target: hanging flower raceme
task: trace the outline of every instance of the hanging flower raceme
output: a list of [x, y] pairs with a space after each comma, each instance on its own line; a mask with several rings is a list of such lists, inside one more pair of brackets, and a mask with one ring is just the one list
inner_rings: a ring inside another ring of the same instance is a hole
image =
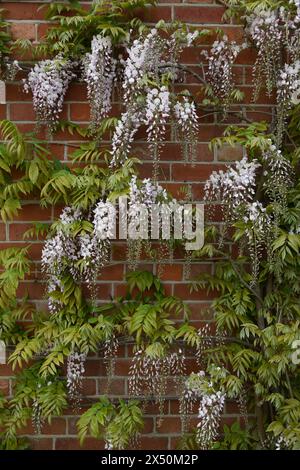
[[[146, 36], [141, 35], [138, 39], [134, 40], [131, 46], [127, 48], [127, 57], [124, 61], [121, 57], [120, 62], [124, 66], [123, 83], [125, 110], [117, 124], [112, 137], [112, 157], [110, 165], [113, 168], [123, 164], [129, 155], [135, 135], [141, 126], [146, 125], [147, 139], [152, 156], [155, 162], [155, 179], [157, 175], [157, 165], [160, 147], [165, 136], [167, 122], [172, 113], [171, 95], [167, 87], [160, 84], [162, 75], [167, 72], [175, 81], [178, 54], [186, 44], [191, 44], [198, 36], [198, 32], [192, 33], [186, 33], [178, 38], [174, 33], [168, 41], [161, 37], [157, 29], [153, 28]], [[189, 127], [190, 132], [195, 124], [195, 116], [191, 105], [190, 118], [192, 122]], [[150, 88], [149, 82], [157, 84]], [[185, 129], [188, 124], [185, 117]]]
[[198, 373], [193, 373], [186, 379], [183, 393], [180, 402], [180, 414], [185, 419], [188, 414], [192, 413], [194, 405], [198, 403], [198, 420], [196, 436], [197, 442], [201, 450], [209, 450], [218, 436], [221, 417], [225, 402], [225, 394], [222, 389], [217, 389], [210, 376], [207, 376], [203, 370]]
[[255, 86], [254, 99], [258, 98], [259, 92], [262, 84], [265, 84], [269, 96], [277, 82], [278, 70], [280, 59], [281, 50], [283, 45], [284, 35], [279, 15], [276, 11], [266, 10], [259, 9], [247, 18], [248, 27], [247, 31], [250, 37], [257, 49], [257, 58], [254, 67], [253, 73]]
[[123, 79], [124, 101], [126, 108], [116, 126], [112, 139], [112, 159], [110, 165], [112, 168], [122, 165], [128, 157], [135, 135], [138, 130], [145, 121], [145, 107], [144, 103], [138, 101], [138, 97], [145, 93], [145, 85], [144, 80], [145, 76], [151, 75], [153, 79], [157, 79], [159, 74], [159, 68], [161, 64], [164, 44], [158, 33], [157, 29], [153, 28], [148, 35], [134, 40], [131, 46], [127, 48], [127, 52], [128, 56], [126, 60], [121, 59], [121, 63], [124, 67]]
[[131, 395], [138, 397], [142, 396], [151, 397], [155, 397], [160, 406], [160, 413], [163, 413], [163, 407], [168, 383], [173, 378], [179, 387], [179, 385], [185, 374], [186, 369], [184, 352], [181, 348], [176, 352], [170, 352], [164, 356], [160, 357], [153, 357], [149, 355], [142, 348], [134, 354], [129, 372], [129, 391]]
[[252, 264], [252, 285], [256, 282], [259, 265], [259, 259], [263, 249], [270, 240], [271, 220], [260, 203], [254, 201], [256, 186], [256, 173], [260, 165], [256, 160], [250, 162], [245, 158], [235, 164], [235, 168], [231, 167], [225, 172], [221, 171], [212, 173], [205, 186], [205, 199], [209, 201], [221, 202], [225, 221], [225, 230], [228, 223], [232, 224], [244, 216], [244, 222], [249, 225], [245, 230], [245, 236]]
[[264, 186], [266, 194], [268, 195], [273, 202], [277, 203], [277, 208], [281, 213], [287, 204], [287, 193], [293, 184], [294, 176], [294, 171], [292, 166], [288, 159], [284, 157], [281, 151], [270, 141], [270, 147], [263, 155], [264, 173], [265, 179]]
[[295, 1], [296, 12], [295, 13], [290, 10], [286, 10], [285, 8], [279, 8], [279, 14], [281, 21], [284, 26], [284, 39], [286, 48], [292, 62], [300, 59], [300, 6], [299, 2]]
[[146, 220], [143, 220], [143, 214], [140, 213], [140, 209], [141, 205], [144, 205], [146, 209], [151, 210], [153, 204], [157, 204], [161, 203], [168, 204], [168, 196], [166, 190], [159, 185], [155, 181], [154, 183], [148, 178], [143, 180], [139, 186], [137, 182], [137, 178], [134, 174], [131, 179], [129, 187], [129, 195], [128, 210], [129, 226], [135, 227], [139, 227]]
[[117, 124], [114, 132], [112, 138], [112, 148], [111, 152], [112, 158], [110, 163], [110, 167], [113, 168], [122, 165], [127, 159], [133, 143], [135, 135], [141, 125], [143, 118], [143, 114], [134, 107], [134, 111], [131, 107], [130, 109], [122, 114], [120, 119]]
[[229, 219], [235, 220], [239, 213], [240, 206], [252, 201], [255, 194], [256, 172], [260, 165], [256, 160], [249, 161], [244, 157], [243, 159], [237, 162], [225, 172], [220, 170], [219, 172], [213, 172], [205, 184], [205, 199], [209, 201], [221, 202], [227, 214]]
[[87, 85], [88, 94], [91, 110], [91, 119], [94, 126], [96, 126], [100, 124], [102, 118], [106, 117], [111, 109], [112, 104], [111, 103], [113, 87], [116, 76], [116, 61], [113, 56], [112, 44], [111, 39], [101, 34], [93, 38], [91, 46], [91, 53], [87, 53], [83, 61], [84, 71], [84, 79]]
[[[95, 284], [98, 275], [102, 267], [108, 262], [110, 253], [110, 240], [114, 237], [115, 225], [115, 208], [111, 203], [107, 202], [99, 201], [92, 212], [84, 217], [84, 213], [81, 210], [70, 207], [64, 208], [60, 217], [55, 234], [50, 238], [45, 241], [44, 247], [42, 253], [42, 267], [48, 278], [49, 309], [53, 312], [62, 307], [55, 297], [51, 298], [51, 293], [62, 292], [63, 286], [61, 279], [66, 272], [70, 273], [77, 282], [86, 282], [90, 288]], [[84, 234], [74, 235], [72, 231], [72, 225], [80, 222], [87, 220], [91, 223], [93, 230]]]
[[199, 127], [198, 122], [198, 118], [195, 103], [187, 98], [188, 97], [183, 97], [183, 101], [177, 101], [174, 107], [174, 110], [176, 121], [177, 126], [180, 131], [180, 134], [183, 141], [184, 155], [186, 161], [191, 160], [192, 162], [196, 160], [196, 152], [197, 134]]
[[51, 293], [63, 291], [63, 286], [60, 278], [62, 275], [67, 264], [72, 275], [76, 278], [77, 272], [75, 265], [79, 258], [79, 253], [74, 239], [68, 236], [66, 232], [62, 229], [77, 221], [81, 220], [82, 214], [80, 210], [69, 207], [65, 207], [60, 216], [60, 220], [61, 228], [58, 229], [55, 235], [45, 241], [42, 253], [41, 263], [43, 271], [48, 277], [48, 285], [47, 287], [49, 296], [49, 310], [53, 313], [62, 306], [56, 298], [51, 297]]
[[293, 105], [300, 103], [300, 60], [296, 60], [292, 65], [285, 64], [284, 68], [279, 72], [279, 76], [277, 84], [277, 103], [278, 107], [277, 112], [277, 133], [276, 131], [277, 144], [281, 146], [287, 114]]
[[72, 352], [67, 359], [67, 384], [68, 394], [71, 402], [75, 410], [78, 410], [80, 406], [83, 377], [85, 370], [86, 354], [76, 352]]
[[157, 165], [159, 157], [160, 144], [165, 134], [167, 121], [170, 116], [170, 94], [167, 87], [163, 86], [158, 89], [156, 88], [151, 89], [147, 94], [146, 101], [146, 110], [145, 123], [147, 127], [147, 140], [149, 144], [149, 148], [153, 156], [156, 170], [155, 174], [157, 178]]
[[[36, 434], [40, 434], [42, 433], [42, 429], [45, 421], [42, 415], [42, 411], [38, 397], [38, 393], [33, 400], [32, 407], [32, 416], [31, 418], [33, 427]], [[37, 390], [39, 391], [40, 387], [41, 389], [41, 384], [37, 384]]]
[[33, 97], [33, 104], [37, 117], [38, 122], [49, 126], [50, 130], [54, 130], [58, 122], [60, 113], [62, 112], [64, 97], [70, 83], [76, 76], [74, 70], [76, 64], [59, 56], [54, 59], [42, 61], [36, 64], [34, 68], [29, 72], [28, 77], [24, 82], [24, 88], [26, 92], [32, 91]]
[[259, 271], [260, 259], [263, 249], [266, 248], [272, 239], [272, 219], [268, 214], [262, 204], [257, 201], [255, 201], [246, 205], [244, 213], [243, 220], [247, 227], [245, 231], [245, 235], [247, 238], [249, 252], [251, 260], [252, 276], [251, 284], [255, 285]]
[[[159, 206], [162, 212], [169, 218], [170, 214], [172, 201], [169, 200], [166, 190], [161, 187], [157, 182], [153, 182], [148, 178], [138, 184], [136, 176], [132, 176], [129, 187], [128, 210], [128, 259], [131, 269], [135, 269], [139, 260], [143, 244], [148, 248], [148, 243], [149, 223], [154, 205]], [[158, 239], [162, 231], [162, 217], [158, 219], [157, 234]], [[152, 225], [150, 230], [154, 231]]]
[[144, 87], [143, 80], [146, 74], [151, 74], [154, 78], [158, 76], [159, 72], [159, 68], [162, 64], [162, 57], [165, 47], [165, 43], [159, 35], [157, 29], [153, 28], [148, 35], [134, 40], [132, 46], [127, 49], [128, 58], [123, 62], [124, 66], [124, 79], [123, 84], [124, 94], [124, 98], [126, 105], [130, 105], [142, 91]]
[[204, 56], [208, 59], [208, 69], [205, 76], [207, 83], [210, 85], [213, 95], [223, 103], [225, 107], [229, 104], [230, 96], [233, 89], [233, 65], [238, 55], [244, 46], [240, 46], [234, 42], [229, 42], [228, 37], [224, 35], [222, 39], [214, 42], [210, 51], [203, 51]]

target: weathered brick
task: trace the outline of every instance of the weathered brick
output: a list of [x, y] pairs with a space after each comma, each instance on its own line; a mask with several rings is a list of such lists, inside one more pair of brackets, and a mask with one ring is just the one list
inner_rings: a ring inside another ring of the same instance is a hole
[[34, 23], [13, 23], [11, 26], [11, 32], [13, 40], [20, 39], [35, 40], [36, 38], [36, 28]]
[[224, 14], [225, 8], [217, 5], [211, 6], [204, 6], [200, 7], [194, 6], [182, 6], [176, 5], [174, 8], [175, 15], [175, 19], [190, 23], [204, 24], [205, 23], [211, 24], [214, 23], [221, 23], [223, 12]]

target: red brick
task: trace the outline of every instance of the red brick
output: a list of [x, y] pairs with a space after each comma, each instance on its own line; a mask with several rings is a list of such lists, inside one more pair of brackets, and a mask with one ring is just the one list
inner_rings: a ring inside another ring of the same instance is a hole
[[7, 108], [5, 104], [0, 104], [0, 119], [6, 119], [7, 115]]
[[12, 120], [17, 121], [34, 121], [36, 117], [35, 114], [32, 103], [12, 103], [10, 106], [10, 116]]
[[172, 165], [172, 169], [171, 171], [173, 180], [185, 182], [190, 181], [201, 181], [205, 182], [209, 177], [213, 170], [217, 171], [224, 168], [224, 166], [220, 165], [199, 164], [195, 164], [194, 166], [188, 164], [182, 163], [176, 163]]
[[256, 51], [253, 49], [248, 49], [250, 48], [243, 50], [238, 56], [235, 62], [237, 64], [243, 64], [251, 65], [255, 62], [257, 55]]
[[123, 379], [114, 379], [116, 378], [111, 379], [108, 384], [108, 377], [103, 377], [105, 378], [99, 378], [98, 381], [99, 393], [107, 395], [108, 394], [119, 396], [125, 395], [125, 380]]
[[[139, 169], [139, 174], [140, 178], [151, 178], [153, 174], [153, 164], [152, 162], [150, 163], [143, 163], [143, 164]], [[161, 163], [159, 166], [158, 177], [160, 181], [170, 180], [170, 165], [168, 164]]]
[[182, 278], [182, 265], [174, 264], [170, 265], [164, 265], [163, 267], [161, 276], [160, 276], [162, 280], [175, 281], [180, 281]]
[[196, 23], [201, 24], [206, 23], [210, 24], [215, 23], [220, 23], [225, 9], [219, 6], [212, 6], [214, 7], [206, 6], [201, 7], [195, 6], [175, 6], [174, 9], [175, 15], [175, 19], [178, 20], [190, 23]]
[[131, 363], [131, 359], [119, 359], [115, 365], [115, 375], [123, 376], [127, 376], [128, 374]]
[[224, 145], [224, 146], [217, 150], [217, 154], [218, 160], [223, 161], [234, 161], [239, 160], [242, 158], [243, 154], [243, 148], [240, 146], [230, 146]]
[[201, 62], [203, 62], [203, 56], [201, 53], [203, 50], [203, 48], [202, 48], [194, 46], [187, 48], [183, 49], [182, 53], [181, 54], [181, 62], [184, 64], [197, 64], [197, 65]]
[[35, 450], [52, 450], [53, 446], [53, 439], [49, 438], [32, 438], [31, 436], [30, 441], [30, 449]]
[[205, 289], [200, 289], [197, 291], [191, 291], [190, 288], [190, 284], [175, 284], [174, 287], [174, 294], [184, 300], [207, 300], [212, 299], [216, 297], [216, 293], [213, 292], [207, 293]]
[[29, 222], [28, 224], [20, 223], [16, 224], [14, 223], [10, 223], [9, 226], [9, 237], [10, 241], [14, 241], [14, 240], [18, 241], [23, 240], [23, 236], [25, 232], [26, 231], [33, 226]]
[[11, 26], [11, 32], [13, 40], [20, 39], [35, 40], [36, 35], [35, 28], [35, 24], [33, 23], [13, 23]]
[[87, 395], [89, 396], [96, 395], [96, 380], [94, 379], [85, 378], [83, 381], [82, 387], [82, 391], [83, 395]]
[[201, 320], [205, 322], [208, 320], [212, 320], [213, 318], [213, 312], [211, 308], [211, 304], [209, 303], [199, 303], [195, 302], [195, 303], [188, 304], [189, 307], [191, 312], [190, 315], [190, 320]]
[[[207, 144], [213, 137], [220, 136], [228, 123], [240, 123], [240, 117], [231, 114], [219, 125], [215, 125], [215, 116], [207, 113], [203, 106], [199, 106], [199, 126], [197, 157], [195, 166], [183, 162], [181, 143], [171, 141], [170, 127], [166, 131], [167, 143], [162, 149], [160, 159], [162, 163], [159, 179], [172, 194], [179, 199], [183, 198], [182, 187], [190, 182], [194, 200], [202, 201], [204, 183], [213, 170], [224, 169], [225, 165], [213, 163], [213, 153], [209, 151]], [[103, 351], [88, 358], [83, 386], [83, 394], [95, 397], [96, 393], [123, 396], [127, 393], [126, 378], [131, 363], [132, 345], [119, 347], [116, 363], [116, 374], [108, 391]], [[185, 20], [194, 24], [209, 24], [208, 28], [213, 30], [220, 19], [224, 9], [211, 0], [159, 0], [160, 6], [140, 13], [147, 21], [153, 23], [162, 18], [170, 20], [172, 9], [175, 13], [175, 18]], [[178, 400], [172, 400], [164, 403], [165, 416], [159, 429], [154, 427], [158, 420], [158, 406], [152, 402], [147, 406], [145, 422], [140, 448], [158, 450], [176, 447], [180, 430]], [[213, 319], [211, 301], [216, 294], [207, 295], [205, 291], [190, 293], [188, 281], [181, 283], [183, 264], [176, 264], [176, 259], [172, 265], [165, 265], [161, 274], [167, 293], [173, 293], [184, 299], [191, 307], [191, 321], [196, 328]], [[1, 2], [1, 7], [7, 8], [7, 18], [28, 21], [11, 23], [13, 36], [34, 40], [36, 31], [38, 38], [42, 38], [53, 25], [48, 22], [33, 24], [44, 18], [45, 10], [36, 11], [42, 2]], [[31, 439], [33, 449], [51, 449], [55, 446], [51, 435], [60, 435], [56, 439], [55, 449], [82, 449], [75, 435], [76, 413], [70, 409], [65, 412], [73, 417], [54, 419], [53, 424], [44, 428], [45, 437]], [[252, 85], [252, 75], [250, 66], [256, 59], [256, 52], [250, 48], [240, 54], [234, 68], [235, 81], [245, 92], [245, 111], [250, 119], [269, 119], [268, 115], [259, 114], [259, 110], [271, 112], [272, 102], [262, 94], [259, 99], [259, 104], [265, 105], [249, 111], [248, 106], [252, 99]], [[113, 289], [114, 294], [125, 294], [126, 288], [122, 273], [129, 268], [123, 264], [126, 259], [126, 243], [113, 243], [113, 259], [120, 262], [104, 268], [100, 277], [97, 296], [104, 303], [109, 299]], [[20, 82], [7, 85], [7, 98], [9, 102], [10, 118], [19, 123], [18, 127], [22, 132], [35, 130], [35, 114], [31, 104], [32, 96], [23, 92]], [[12, 246], [27, 246], [27, 242], [22, 242], [22, 234], [30, 225], [30, 221], [50, 221], [52, 212], [50, 208], [43, 210], [36, 204], [25, 204], [16, 220], [9, 223], [10, 242], [0, 243], [0, 249]], [[76, 82], [71, 85], [67, 94], [62, 119], [89, 122], [90, 111], [85, 84]], [[181, 61], [192, 65], [192, 70], [202, 76], [203, 72], [200, 64], [205, 62], [202, 51], [209, 48], [216, 37], [215, 33], [200, 39], [195, 47], [185, 49], [182, 54]], [[152, 177], [153, 165], [146, 141], [145, 125], [136, 136], [140, 141], [134, 146], [132, 154], [138, 156], [143, 162], [140, 168], [141, 177]], [[58, 132], [49, 147], [57, 159], [63, 160], [66, 153], [75, 149], [67, 142], [82, 142], [86, 140], [75, 134], [71, 136], [66, 132]], [[41, 274], [35, 269], [20, 286], [19, 296], [29, 290], [30, 299], [45, 299], [45, 279], [40, 283]], [[200, 103], [203, 97], [200, 85], [190, 73], [183, 82], [175, 86], [177, 92], [187, 89], [194, 94], [199, 93], [195, 98]], [[235, 149], [223, 148], [217, 152], [218, 162], [234, 161], [242, 156]], [[231, 40], [242, 41], [242, 29], [234, 24], [226, 24], [221, 27]], [[0, 390], [8, 391], [8, 376], [13, 375], [8, 365], [0, 366], [0, 373], [4, 378], [0, 382]], [[196, 263], [191, 266], [191, 278], [201, 272], [211, 272], [211, 263]], [[42, 243], [32, 243], [29, 254], [39, 268]], [[103, 449], [104, 442], [88, 438], [83, 449]], [[152, 271], [153, 267], [143, 254], [139, 268]], [[187, 372], [199, 370], [193, 357], [187, 361]], [[226, 405], [226, 414], [236, 414], [237, 405], [231, 402]], [[7, 107], [0, 104], [0, 120], [7, 117]], [[0, 224], [0, 241], [6, 240], [5, 224]], [[118, 115], [122, 105], [114, 104], [113, 115]], [[174, 384], [170, 383], [167, 388], [168, 393], [175, 394]], [[175, 249], [175, 256], [182, 258], [182, 249]], [[114, 99], [122, 102], [123, 96], [116, 92]], [[66, 431], [66, 419], [68, 419], [68, 429], [70, 437], [63, 437]], [[39, 133], [39, 137], [48, 138], [43, 128]], [[56, 218], [61, 210], [58, 206], [53, 209]], [[33, 429], [29, 423], [26, 434], [33, 434]], [[221, 220], [219, 207], [214, 220]], [[21, 176], [21, 172], [13, 172], [13, 178]], [[192, 416], [192, 423], [196, 424], [197, 418]], [[26, 76], [18, 74], [17, 81]], [[30, 60], [31, 52], [23, 59]], [[187, 356], [192, 354], [187, 350]], [[167, 438], [164, 434], [172, 436]]]
[[161, 20], [170, 20], [171, 18], [171, 7], [169, 6], [157, 6], [159, 7], [147, 8], [144, 10], [140, 10], [140, 12], [138, 12], [138, 16], [145, 21], [153, 23], [157, 22]]
[[154, 437], [142, 436], [140, 440], [140, 444], [139, 448], [145, 450], [167, 450], [168, 448], [168, 442], [167, 438], [163, 437]]
[[0, 240], [2, 241], [6, 240], [6, 230], [5, 225], [6, 224], [0, 223]]
[[54, 24], [50, 23], [39, 23], [37, 26], [37, 39], [39, 40], [45, 37], [48, 30], [54, 27]]
[[225, 405], [225, 408], [226, 414], [239, 414], [239, 406], [237, 402], [233, 401], [227, 401]]
[[26, 20], [34, 20], [32, 19], [39, 20], [44, 19], [45, 15], [45, 8], [41, 9], [40, 10], [40, 6], [45, 5], [43, 2], [38, 3], [28, 2], [24, 3], [14, 2], [1, 2], [1, 6], [5, 11], [5, 19]]
[[[145, 416], [150, 415], [157, 415], [160, 413], [159, 404], [153, 401], [149, 402], [145, 405]], [[169, 404], [167, 400], [165, 400], [163, 404], [163, 406], [162, 410], [164, 415], [169, 413], [168, 412], [169, 408]]]
[[54, 159], [56, 159], [63, 160], [64, 158], [65, 145], [56, 143], [54, 143], [49, 145], [49, 149]]
[[68, 438], [62, 437], [64, 438], [57, 438], [55, 441], [55, 450], [95, 450], [104, 449], [104, 443], [103, 441], [92, 438], [87, 438], [82, 446], [80, 446], [79, 440], [76, 438]]
[[19, 84], [14, 84], [11, 83], [7, 84], [6, 89], [7, 101], [26, 101], [30, 102], [32, 100], [32, 96], [28, 93], [24, 93], [22, 86]]
[[105, 280], [123, 280], [123, 274], [124, 270], [123, 268], [123, 264], [119, 263], [121, 264], [115, 264], [107, 266], [104, 267], [101, 271], [100, 275], [100, 279]]
[[158, 433], [167, 434], [181, 433], [181, 421], [179, 417], [158, 417], [156, 420], [156, 429]]
[[41, 208], [39, 205], [35, 204], [26, 204], [28, 205], [23, 205], [21, 210], [19, 211], [19, 215], [13, 219], [16, 221], [47, 221], [51, 220], [51, 209], [49, 208]]
[[31, 300], [38, 300], [44, 298], [44, 297], [46, 293], [46, 287], [45, 283], [36, 283], [30, 282], [24, 283], [26, 282], [21, 282], [19, 285], [17, 292], [17, 296], [18, 298], [22, 298], [28, 295]]
[[77, 83], [72, 83], [69, 88], [67, 93], [65, 97], [65, 101], [87, 101], [87, 92], [86, 85]]
[[76, 103], [70, 105], [70, 119], [73, 121], [89, 121], [90, 119], [90, 105], [87, 103]]
[[100, 376], [105, 376], [106, 370], [104, 362], [105, 361], [101, 358], [94, 360], [87, 359], [85, 366], [85, 376], [88, 377], [94, 376], [96, 377]]

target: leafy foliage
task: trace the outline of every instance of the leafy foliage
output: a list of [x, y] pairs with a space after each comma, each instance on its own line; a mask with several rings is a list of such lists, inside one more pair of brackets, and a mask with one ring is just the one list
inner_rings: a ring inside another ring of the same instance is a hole
[[[112, 0], [107, 2], [95, 2], [88, 10], [83, 8], [79, 2], [72, 2], [69, 4], [58, 2], [51, 2], [47, 8], [46, 19], [53, 21], [55, 25], [47, 31], [45, 36], [40, 44], [34, 46], [33, 52], [35, 57], [39, 56], [55, 56], [59, 54], [65, 57], [76, 59], [81, 58], [85, 53], [90, 51], [90, 47], [93, 37], [101, 32], [106, 36], [110, 36], [115, 43], [125, 42], [128, 37], [129, 29], [142, 30], [144, 26], [143, 22], [136, 17], [136, 12], [139, 10], [155, 4], [155, 0]], [[15, 42], [15, 47], [21, 50], [27, 50], [33, 46], [30, 41], [21, 39]]]
[[99, 401], [88, 409], [80, 418], [77, 423], [79, 439], [82, 445], [88, 433], [93, 437], [104, 439], [108, 448], [112, 447], [116, 449], [123, 449], [127, 447], [137, 435], [143, 426], [143, 413], [137, 401], [133, 400], [126, 402], [120, 399], [118, 403], [114, 405], [107, 397], [101, 397]]

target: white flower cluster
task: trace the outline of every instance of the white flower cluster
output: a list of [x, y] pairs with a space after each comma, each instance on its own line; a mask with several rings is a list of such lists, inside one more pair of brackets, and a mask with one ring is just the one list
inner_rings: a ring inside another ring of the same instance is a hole
[[292, 106], [300, 103], [300, 60], [296, 60], [292, 65], [286, 64], [283, 69], [279, 73], [279, 77], [277, 83], [277, 102], [278, 106], [277, 115], [277, 134], [276, 132], [278, 146], [280, 145], [282, 140], [286, 118], [288, 112]]
[[48, 125], [51, 130], [55, 128], [63, 107], [64, 97], [70, 83], [76, 76], [74, 72], [74, 68], [75, 64], [68, 60], [63, 60], [59, 55], [55, 59], [42, 61], [36, 64], [33, 69], [29, 72], [28, 77], [24, 82], [24, 88], [27, 93], [31, 90], [33, 97], [33, 105], [39, 122]]
[[128, 157], [132, 144], [135, 135], [141, 125], [143, 119], [140, 111], [136, 111], [128, 110], [122, 114], [117, 124], [112, 137], [112, 148], [111, 152], [112, 158], [110, 163], [110, 167], [113, 168], [124, 163]]
[[227, 171], [212, 172], [210, 177], [205, 184], [205, 199], [211, 201], [218, 201], [226, 205], [226, 208], [229, 212], [229, 216], [234, 219], [241, 205], [251, 202], [255, 193], [256, 171], [260, 165], [256, 160], [248, 161], [246, 157], [235, 163], [235, 167], [231, 166]]
[[154, 88], [148, 91], [146, 99], [146, 108], [145, 123], [147, 127], [147, 139], [150, 149], [153, 153], [155, 162], [159, 157], [159, 144], [164, 135], [165, 135], [167, 120], [170, 116], [170, 94], [167, 87], [163, 86], [158, 89]]
[[275, 439], [275, 450], [291, 450], [292, 448], [292, 442], [282, 434]]
[[269, 10], [263, 10], [259, 9], [247, 18], [248, 26], [247, 30], [250, 37], [257, 49], [257, 58], [254, 67], [253, 73], [255, 85], [255, 91], [254, 98], [257, 98], [263, 81], [264, 79], [268, 94], [270, 95], [273, 88], [276, 84], [281, 51], [284, 35], [278, 12]]
[[300, 101], [300, 60], [296, 60], [292, 65], [285, 64], [284, 68], [280, 71], [278, 80], [277, 85], [277, 100], [279, 104], [284, 103], [285, 107], [289, 108], [293, 104], [298, 104]]
[[292, 185], [293, 184], [294, 172], [293, 168], [290, 162], [283, 156], [281, 151], [270, 141], [270, 148], [263, 154], [265, 171], [264, 172], [265, 179], [264, 186], [266, 192], [272, 201], [277, 202], [282, 208], [286, 207], [286, 200], [287, 192]]
[[223, 102], [226, 107], [230, 98], [230, 95], [233, 89], [233, 65], [238, 55], [244, 46], [240, 46], [235, 42], [229, 42], [228, 38], [225, 34], [222, 39], [214, 42], [211, 48], [210, 52], [206, 51], [203, 51], [203, 55], [208, 59], [208, 69], [206, 73], [206, 81], [211, 87], [214, 96]]
[[295, 15], [289, 10], [282, 7], [279, 9], [279, 13], [285, 32], [284, 38], [286, 47], [292, 63], [293, 62], [300, 59], [300, 2], [295, 1], [290, 3], [295, 3], [296, 9]]
[[185, 375], [185, 356], [183, 350], [179, 348], [178, 352], [171, 352], [163, 357], [151, 357], [146, 354], [144, 350], [140, 349], [134, 354], [129, 371], [129, 393], [133, 396], [139, 397], [142, 396], [152, 396], [156, 398], [156, 402], [160, 404], [160, 411], [162, 411], [166, 389], [169, 379], [172, 378], [177, 382]]
[[100, 34], [93, 38], [91, 46], [91, 53], [86, 54], [83, 62], [84, 68], [84, 79], [87, 84], [88, 96], [90, 102], [91, 112], [91, 117], [92, 121], [95, 126], [99, 125], [102, 118], [107, 116], [111, 108], [111, 102], [113, 87], [116, 75], [116, 61], [112, 55], [112, 46], [111, 39]]
[[196, 435], [198, 444], [201, 450], [209, 450], [218, 435], [221, 417], [225, 402], [225, 393], [220, 390], [216, 390], [210, 377], [206, 376], [204, 371], [202, 370], [197, 373], [193, 373], [186, 379], [184, 391], [180, 401], [180, 412], [184, 418], [188, 413], [192, 413], [194, 405], [198, 402], [198, 415], [199, 421], [197, 425], [197, 431]]
[[113, 167], [123, 164], [127, 159], [136, 133], [143, 123], [147, 126], [147, 139], [151, 150], [158, 158], [158, 147], [160, 139], [164, 136], [167, 119], [170, 114], [170, 94], [166, 87], [163, 86], [159, 89], [155, 88], [148, 90], [146, 98], [146, 104], [140, 109], [136, 103], [129, 107], [122, 115], [116, 126], [112, 139], [112, 150], [111, 152], [112, 158], [110, 166]]
[[[174, 111], [176, 119], [176, 123], [180, 130], [181, 136], [183, 140], [184, 144], [184, 152], [187, 160], [190, 155], [192, 163], [196, 158], [196, 153], [197, 133], [199, 128], [198, 119], [195, 103], [191, 101], [186, 97], [183, 97], [183, 101], [177, 101], [174, 107]], [[185, 148], [185, 144], [187, 145], [187, 149]]]
[[112, 139], [112, 152], [111, 150], [112, 159], [110, 165], [112, 167], [123, 164], [127, 159], [136, 133], [142, 124], [147, 124], [147, 139], [152, 149], [157, 147], [159, 141], [163, 136], [165, 132], [166, 121], [170, 114], [170, 96], [166, 87], [161, 87], [160, 89], [154, 88], [148, 91], [146, 99], [146, 105], [140, 110], [136, 103], [131, 105], [122, 115], [116, 126]]
[[199, 421], [197, 425], [197, 440], [199, 444], [201, 449], [209, 449], [216, 438], [217, 438], [220, 424], [221, 416], [224, 407], [225, 399], [225, 395], [221, 391], [217, 391], [217, 392], [202, 396], [200, 400], [198, 415]]
[[[162, 203], [167, 204], [168, 198], [166, 190], [161, 187], [158, 183], [154, 183], [148, 178], [143, 180], [139, 187], [137, 183], [137, 178], [134, 174], [131, 179], [129, 187], [128, 215], [129, 223], [129, 228], [132, 227], [136, 229], [145, 221], [143, 218], [144, 214], [140, 210], [141, 205], [144, 205], [147, 209], [151, 210], [151, 205]], [[149, 212], [146, 213], [148, 214], [144, 216], [148, 217]]]
[[94, 210], [94, 217], [93, 221], [94, 229], [94, 233], [98, 240], [107, 240], [111, 239], [115, 237], [115, 231], [116, 211], [115, 206], [111, 203], [100, 200], [97, 204]]
[[124, 64], [124, 79], [123, 83], [124, 95], [124, 100], [127, 105], [140, 93], [144, 76], [150, 73], [157, 76], [159, 68], [161, 64], [164, 47], [164, 43], [160, 37], [157, 29], [153, 28], [148, 35], [134, 40], [132, 46], [126, 49], [128, 56]]
[[[78, 259], [78, 251], [75, 243], [62, 229], [58, 229], [56, 234], [52, 237], [46, 240], [43, 248], [41, 262], [43, 271], [48, 275], [48, 284], [47, 288], [50, 295], [48, 304], [49, 306], [49, 310], [53, 313], [61, 307], [60, 302], [51, 298], [51, 293], [57, 291], [62, 292], [63, 287], [60, 278], [64, 268], [65, 259], [70, 265], [70, 270], [75, 277], [76, 273], [73, 266]], [[80, 210], [69, 207], [65, 207], [60, 216], [60, 222], [63, 227], [81, 219], [82, 215]]]
[[[125, 110], [117, 124], [112, 138], [111, 167], [122, 165], [128, 157], [135, 134], [142, 125], [147, 125], [147, 138], [150, 150], [156, 163], [159, 158], [159, 150], [165, 133], [167, 121], [171, 116], [173, 109], [171, 105], [170, 93], [166, 86], [160, 85], [149, 87], [149, 80], [159, 83], [162, 73], [170, 72], [175, 80], [178, 54], [186, 44], [191, 44], [198, 36], [198, 32], [181, 34], [177, 38], [176, 34], [171, 35], [169, 42], [160, 36], [158, 30], [153, 28], [146, 36], [142, 35], [133, 41], [132, 45], [128, 47], [126, 60], [121, 58], [120, 62], [124, 66], [123, 83]], [[184, 109], [181, 115], [181, 123], [187, 129], [189, 117], [192, 121], [189, 127], [189, 131], [195, 128], [196, 119], [193, 106], [184, 103]], [[157, 163], [155, 169], [155, 176], [157, 176]], [[182, 111], [178, 108], [178, 112]]]
[[245, 231], [245, 235], [247, 238], [249, 253], [251, 260], [252, 276], [251, 285], [255, 285], [259, 271], [259, 261], [263, 250], [268, 244], [271, 239], [272, 219], [263, 206], [259, 201], [254, 201], [247, 204], [244, 209], [243, 220], [248, 226]]
[[86, 354], [76, 352], [72, 352], [67, 359], [67, 384], [68, 394], [73, 406], [77, 410], [80, 406], [81, 396], [81, 392], [83, 380], [83, 376], [85, 372], [85, 368]]
[[250, 222], [252, 228], [248, 231], [249, 237], [253, 237], [253, 230], [261, 236], [264, 237], [266, 232], [267, 226], [271, 225], [271, 220], [262, 204], [258, 201], [254, 201], [246, 205], [244, 214], [243, 219], [246, 224]]
[[198, 335], [200, 339], [200, 341], [196, 351], [197, 364], [203, 367], [203, 361], [205, 360], [204, 355], [205, 351], [210, 348], [212, 347], [212, 340], [211, 335], [212, 337], [211, 325], [207, 323], [205, 325], [201, 326], [198, 330]]
[[110, 251], [110, 239], [114, 237], [115, 229], [115, 209], [113, 205], [107, 202], [99, 201], [90, 217], [93, 227], [93, 232], [80, 235], [73, 236], [71, 224], [84, 220], [84, 215], [81, 210], [70, 207], [65, 207], [61, 214], [55, 235], [45, 241], [42, 253], [42, 268], [48, 277], [49, 308], [52, 313], [58, 310], [61, 306], [59, 302], [51, 298], [51, 293], [56, 292], [62, 292], [63, 288], [61, 277], [67, 269], [75, 280], [87, 282], [90, 288], [95, 282], [100, 269], [107, 263]]
[[145, 204], [147, 208], [151, 208], [151, 205], [156, 203], [163, 202], [167, 202], [168, 197], [165, 189], [157, 183], [153, 183], [150, 178], [145, 178], [142, 182], [140, 186], [138, 186], [137, 181], [137, 176], [133, 175], [130, 182], [129, 187], [129, 212], [132, 210], [133, 215], [135, 211], [133, 207], [137, 204]]

